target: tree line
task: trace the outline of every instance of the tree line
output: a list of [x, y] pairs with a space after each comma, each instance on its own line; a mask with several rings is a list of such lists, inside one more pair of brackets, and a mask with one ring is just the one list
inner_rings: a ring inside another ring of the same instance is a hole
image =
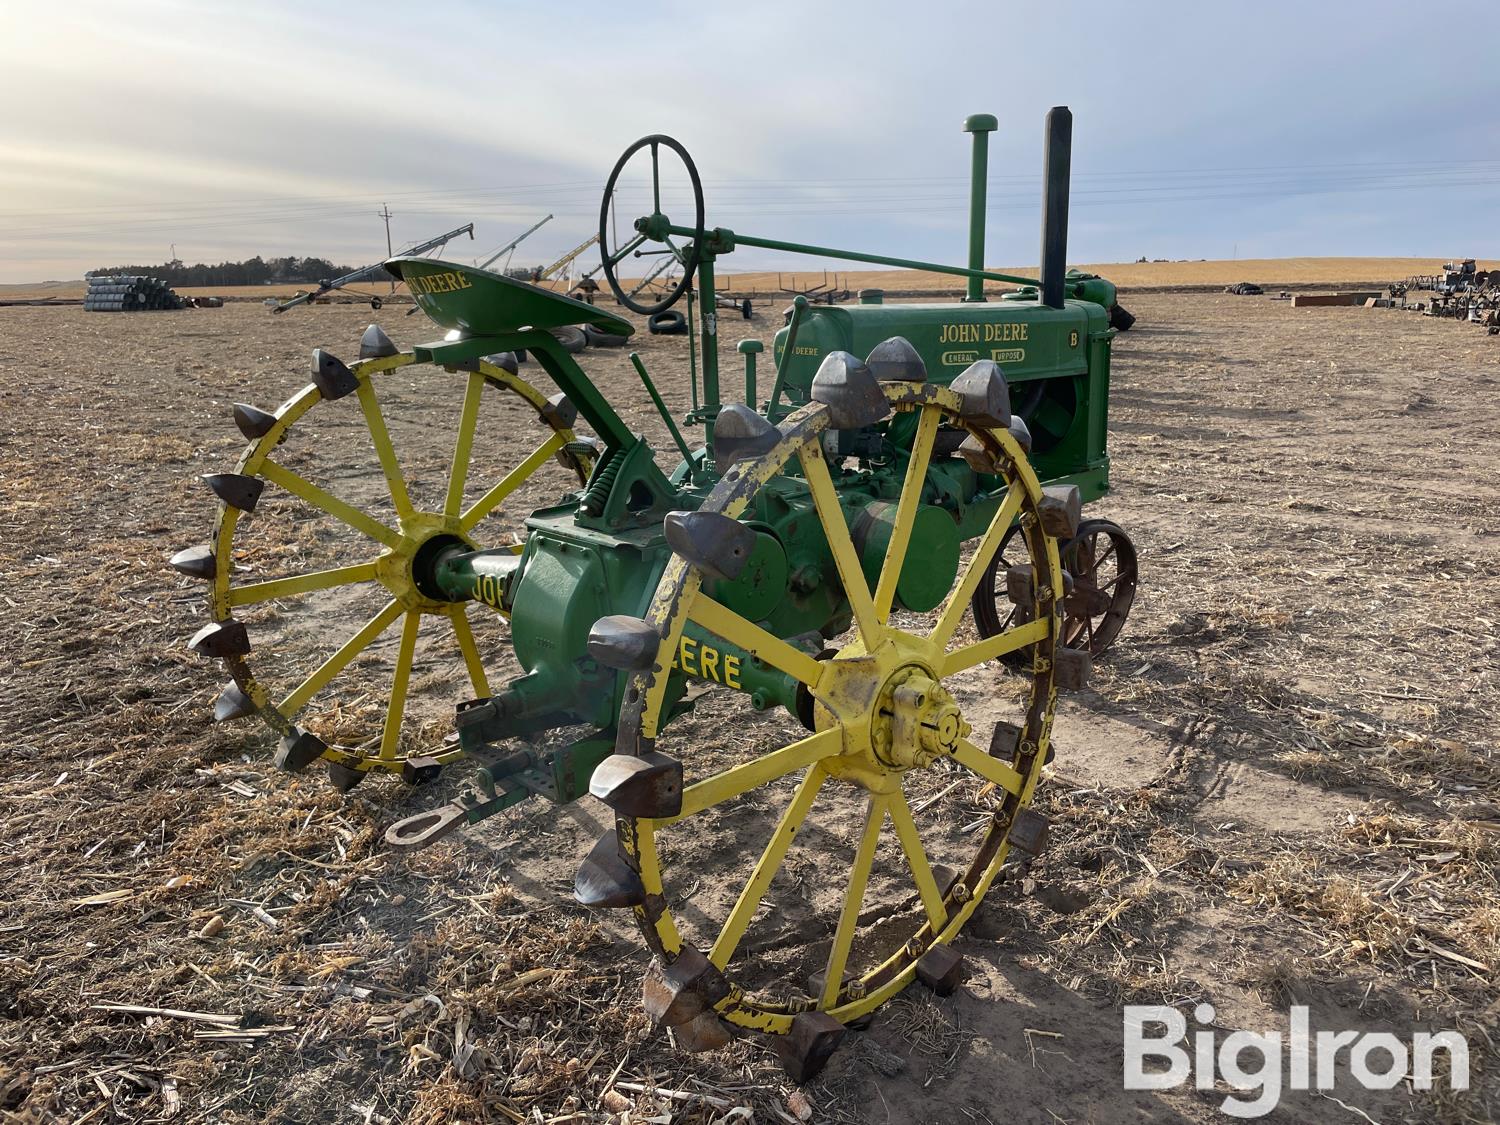
[[[273, 283], [293, 282], [312, 285], [352, 272], [356, 267], [335, 264], [319, 257], [279, 257], [267, 259], [257, 256], [244, 261], [234, 262], [187, 264], [177, 259], [157, 265], [123, 265], [90, 270], [86, 276], [103, 275], [140, 275], [156, 277], [167, 285], [190, 287], [215, 286], [246, 286]], [[381, 271], [370, 280], [385, 280], [388, 276]]]

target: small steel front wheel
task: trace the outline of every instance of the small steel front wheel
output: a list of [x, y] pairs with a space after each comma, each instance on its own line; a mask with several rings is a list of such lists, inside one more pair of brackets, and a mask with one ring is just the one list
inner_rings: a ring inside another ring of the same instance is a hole
[[[1064, 620], [1059, 642], [1070, 648], [1086, 650], [1094, 658], [1105, 652], [1118, 636], [1133, 604], [1138, 582], [1137, 554], [1132, 542], [1120, 526], [1106, 519], [1091, 519], [1080, 522], [1077, 534], [1059, 549], [1070, 587], [1063, 600]], [[1009, 530], [982, 578], [972, 600], [972, 611], [981, 636], [992, 637], [1026, 620], [1026, 607], [1006, 598], [1007, 573], [1013, 565], [1025, 561], [1017, 550], [1016, 528]], [[1023, 665], [1027, 654], [1015, 653], [1003, 658], [1012, 667]]]

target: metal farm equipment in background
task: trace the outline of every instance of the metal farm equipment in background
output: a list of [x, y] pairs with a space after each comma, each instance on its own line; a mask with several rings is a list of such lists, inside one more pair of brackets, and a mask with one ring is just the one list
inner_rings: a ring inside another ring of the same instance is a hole
[[[352, 365], [315, 351], [311, 384], [273, 412], [239, 404], [234, 417], [249, 443], [235, 471], [205, 478], [222, 503], [211, 542], [175, 556], [176, 569], [209, 582], [211, 619], [190, 644], [233, 674], [213, 708], [219, 721], [257, 715], [281, 735], [276, 764], [299, 771], [321, 760], [340, 790], [381, 772], [419, 784], [461, 758], [479, 765], [457, 799], [392, 824], [388, 844], [416, 848], [538, 795], [563, 804], [591, 792], [614, 818], [577, 872], [575, 895], [588, 906], [632, 911], [652, 955], [643, 1003], [686, 1049], [716, 1048], [737, 1028], [768, 1032], [794, 1079], [818, 1071], [846, 1029], [915, 980], [946, 994], [964, 972], [951, 944], [1011, 856], [1024, 860], [1043, 849], [1047, 824], [1030, 806], [1049, 750], [1057, 690], [1082, 686], [1094, 657], [1117, 635], [1136, 591], [1135, 551], [1122, 530], [1079, 509], [1108, 490], [1107, 415], [1111, 338], [1106, 305], [1072, 296], [1064, 266], [1072, 115], [1061, 107], [1048, 114], [1042, 268], [1039, 282], [982, 269], [986, 115], [965, 124], [977, 136], [968, 268], [767, 240], [706, 226], [701, 183], [686, 150], [665, 135], [642, 138], [614, 166], [601, 209], [602, 269], [617, 300], [646, 317], [662, 310], [695, 281], [700, 370], [691, 371], [701, 444], [686, 441], [637, 355], [631, 357], [681, 456], [669, 471], [547, 329], [578, 325], [627, 336], [634, 325], [601, 309], [483, 270], [408, 255], [386, 263], [446, 336], [403, 351], [372, 325]], [[744, 401], [722, 399], [714, 269], [738, 245], [937, 271], [968, 279], [969, 302], [818, 307], [798, 297], [771, 348], [768, 391], [757, 377], [763, 342], [743, 340]], [[444, 383], [462, 396], [452, 434], [431, 435], [438, 470], [404, 472], [386, 418], [400, 391]], [[359, 425], [394, 518], [386, 520], [310, 478], [319, 443]], [[432, 668], [413, 670], [422, 629], [450, 638], [469, 681], [452, 736], [407, 714]], [[300, 635], [298, 609], [323, 599], [336, 611], [363, 589], [382, 607], [313, 668], [277, 651]], [[622, 290], [614, 267], [645, 244], [666, 246], [684, 269], [660, 302], [640, 305]], [[619, 246], [608, 238], [622, 168], [650, 153], [652, 201]], [[508, 444], [534, 429], [527, 454], [479, 471], [477, 418], [498, 401]], [[675, 154], [686, 173], [691, 221], [675, 224], [663, 211], [662, 155]], [[793, 870], [837, 891], [825, 919], [764, 931], [809, 906]], [[375, 694], [350, 683], [399, 623], [387, 688]], [[520, 378], [515, 356], [524, 349], [558, 387], [551, 396]], [[1032, 296], [984, 302], [985, 279], [1032, 286]], [[694, 840], [723, 837], [715, 855], [687, 857]], [[316, 571], [305, 561], [323, 547], [343, 554]], [[416, 484], [432, 482], [440, 499], [418, 505]]]
[[[267, 302], [272, 313], [280, 313], [301, 305], [319, 301], [329, 293], [350, 284], [379, 278], [387, 273], [384, 261], [357, 269], [339, 277], [320, 281], [316, 290], [299, 294], [280, 303], [273, 300]], [[402, 252], [407, 255], [425, 253], [444, 247], [448, 241], [466, 233], [473, 240], [473, 224], [469, 223], [431, 239], [414, 244]], [[384, 304], [380, 295], [369, 295], [368, 300], [371, 308], [377, 310]]]

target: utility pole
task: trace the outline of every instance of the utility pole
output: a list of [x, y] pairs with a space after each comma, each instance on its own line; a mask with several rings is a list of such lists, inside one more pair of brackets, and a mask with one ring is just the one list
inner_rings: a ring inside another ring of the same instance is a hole
[[[393, 256], [392, 243], [390, 229], [390, 220], [392, 216], [389, 210], [388, 203], [385, 203], [381, 212], [376, 214], [384, 219], [387, 244], [387, 259]], [[396, 283], [393, 278], [390, 283], [390, 290], [393, 295], [396, 288]]]

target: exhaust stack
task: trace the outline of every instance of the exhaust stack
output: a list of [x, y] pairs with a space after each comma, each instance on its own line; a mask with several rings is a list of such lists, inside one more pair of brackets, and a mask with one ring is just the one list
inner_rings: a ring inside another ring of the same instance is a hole
[[1070, 176], [1072, 115], [1067, 106], [1051, 108], [1046, 117], [1044, 164], [1044, 184], [1040, 280], [1042, 304], [1054, 308], [1062, 308], [1064, 304]]
[[[976, 114], [966, 118], [963, 129], [973, 135], [968, 266], [971, 270], [982, 271], [984, 267], [988, 134], [998, 128], [997, 118], [988, 114]], [[984, 302], [983, 279], [971, 276], [968, 280], [965, 302]]]

